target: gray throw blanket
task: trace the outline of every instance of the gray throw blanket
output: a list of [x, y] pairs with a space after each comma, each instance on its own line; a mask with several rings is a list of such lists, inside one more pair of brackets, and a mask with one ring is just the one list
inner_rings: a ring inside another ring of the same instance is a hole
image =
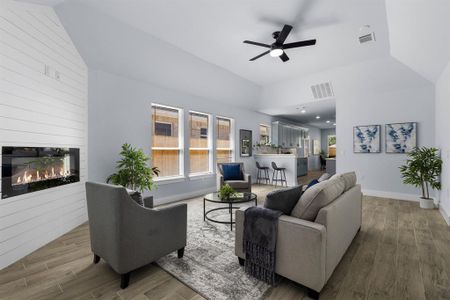
[[243, 250], [245, 254], [245, 271], [258, 279], [272, 285], [276, 284], [278, 280], [275, 270], [276, 245], [278, 226], [278, 219], [282, 212], [280, 211], [257, 207], [250, 207], [245, 212]]

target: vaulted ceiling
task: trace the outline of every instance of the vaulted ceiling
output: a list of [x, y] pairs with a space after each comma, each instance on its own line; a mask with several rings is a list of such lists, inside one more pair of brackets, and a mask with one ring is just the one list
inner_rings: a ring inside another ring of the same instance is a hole
[[[400, 76], [407, 78], [404, 71], [409, 70], [434, 83], [450, 58], [450, 17], [450, 2], [446, 0], [287, 0], [280, 1], [266, 0], [132, 0], [23, 0], [30, 2], [53, 5], [89, 65], [133, 78], [152, 81], [161, 85], [170, 82], [171, 87], [228, 103], [255, 108], [267, 98], [264, 90], [271, 86], [276, 87], [289, 81], [309, 81], [325, 71], [351, 66], [381, 59], [394, 69], [402, 69]], [[247, 61], [265, 49], [241, 43], [247, 39], [271, 44], [273, 31], [280, 30], [283, 24], [291, 24], [294, 28], [287, 42], [313, 38], [317, 39], [317, 46], [287, 50], [290, 60], [285, 63], [268, 55], [254, 62]], [[365, 25], [370, 25], [370, 31], [375, 32], [377, 42], [362, 44], [357, 41]], [[295, 93], [299, 103], [312, 100], [309, 92], [304, 95]], [[363, 83], [376, 87], [381, 79], [372, 74], [373, 81]], [[405, 70], [397, 66], [398, 62], [406, 66]], [[393, 74], [397, 81], [402, 79]]]

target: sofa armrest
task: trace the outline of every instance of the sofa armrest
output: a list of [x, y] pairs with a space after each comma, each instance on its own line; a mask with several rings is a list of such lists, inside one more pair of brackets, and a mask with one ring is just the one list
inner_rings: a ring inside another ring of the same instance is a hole
[[251, 184], [251, 175], [246, 173], [243, 174], [244, 176], [243, 180]]
[[218, 191], [224, 184], [224, 178], [222, 174], [217, 174], [216, 181], [216, 187]]
[[[276, 272], [281, 275], [315, 290], [320, 291], [326, 282], [325, 266], [326, 258], [326, 228], [321, 224], [316, 223], [285, 215], [283, 215], [279, 218], [277, 239], [276, 268]], [[245, 259], [245, 255], [243, 249], [243, 239], [245, 212], [246, 208], [242, 208], [236, 211], [235, 254], [239, 257]]]

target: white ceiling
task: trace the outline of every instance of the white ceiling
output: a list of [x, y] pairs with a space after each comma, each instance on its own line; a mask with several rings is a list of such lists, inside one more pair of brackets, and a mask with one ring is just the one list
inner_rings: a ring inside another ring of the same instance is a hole
[[[336, 100], [331, 99], [329, 100], [323, 100], [306, 103], [299, 105], [284, 107], [280, 107], [276, 110], [271, 111], [274, 115], [274, 116], [289, 120], [301, 124], [313, 126], [321, 129], [332, 128], [336, 127], [332, 124], [336, 122]], [[304, 113], [301, 112], [302, 108], [305, 108], [306, 112]], [[316, 119], [316, 116], [320, 116], [320, 119]], [[329, 123], [325, 123], [328, 119]]]
[[[174, 45], [194, 55], [219, 66], [260, 85], [265, 85], [335, 67], [382, 56], [389, 55], [389, 41], [384, 1], [378, 0], [286, 0], [282, 1], [264, 0], [149, 0], [31, 0], [35, 2], [54, 4], [60, 2], [81, 2], [136, 28]], [[291, 49], [286, 51], [291, 59], [285, 63], [268, 55], [254, 62], [248, 62], [249, 58], [265, 51], [265, 49], [241, 43], [246, 39], [269, 43], [273, 41], [271, 33], [280, 29], [284, 23], [293, 25], [294, 29], [286, 42], [314, 38], [318, 39], [316, 46], [299, 49]], [[372, 44], [360, 45], [358, 41], [360, 27], [367, 24], [376, 32], [377, 42]]]

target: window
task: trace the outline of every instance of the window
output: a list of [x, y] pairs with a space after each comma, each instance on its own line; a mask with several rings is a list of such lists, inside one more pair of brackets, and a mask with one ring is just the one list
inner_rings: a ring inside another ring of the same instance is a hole
[[334, 135], [328, 135], [327, 139], [328, 141], [328, 156], [331, 157], [336, 157], [336, 136]]
[[261, 124], [259, 128], [260, 130], [260, 136], [259, 143], [262, 144], [269, 144], [270, 140], [270, 130], [269, 126]]
[[231, 119], [220, 117], [216, 117], [216, 128], [217, 132], [216, 141], [216, 163], [220, 163], [231, 162], [233, 161], [233, 154], [234, 140], [232, 132], [233, 132], [232, 123]]
[[209, 128], [210, 116], [206, 114], [194, 112], [190, 112], [189, 115], [190, 137], [190, 146], [189, 150], [190, 160], [190, 174], [202, 173], [206, 173], [211, 171], [211, 142], [209, 136]]
[[152, 165], [160, 169], [160, 177], [178, 176], [183, 174], [183, 132], [182, 111], [179, 109], [153, 104], [152, 107], [152, 125], [153, 129], [152, 146]]
[[172, 124], [170, 123], [155, 122], [155, 133], [156, 135], [165, 136], [171, 136], [172, 134]]

